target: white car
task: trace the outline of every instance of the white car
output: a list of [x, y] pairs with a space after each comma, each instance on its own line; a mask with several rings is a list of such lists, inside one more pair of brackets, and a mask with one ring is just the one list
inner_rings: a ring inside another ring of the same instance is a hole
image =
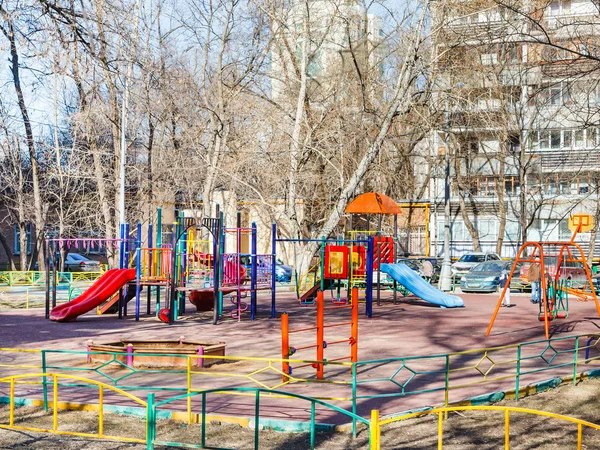
[[472, 268], [483, 262], [488, 261], [499, 261], [502, 259], [495, 253], [475, 252], [471, 252], [463, 255], [459, 258], [459, 260], [452, 264], [452, 273], [455, 277], [460, 278], [465, 274], [469, 272]]

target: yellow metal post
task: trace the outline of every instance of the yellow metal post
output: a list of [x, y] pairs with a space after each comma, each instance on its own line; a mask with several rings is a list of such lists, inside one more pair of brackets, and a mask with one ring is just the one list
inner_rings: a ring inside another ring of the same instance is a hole
[[191, 399], [191, 365], [191, 357], [188, 356], [187, 361], [187, 391], [188, 395], [187, 400], [188, 424], [192, 423]]
[[505, 411], [505, 450], [509, 450], [510, 446], [510, 420], [509, 411], [507, 408]]
[[53, 431], [57, 431], [58, 429], [58, 385], [57, 376], [53, 374]]
[[104, 420], [103, 413], [103, 387], [99, 385], [99, 435], [102, 436], [104, 435], [103, 428], [103, 418]]
[[10, 404], [9, 409], [9, 424], [11, 427], [14, 426], [14, 407], [15, 409], [14, 388], [15, 382], [14, 378], [10, 378], [10, 387], [9, 400]]
[[380, 435], [379, 414], [379, 410], [371, 410], [370, 431], [370, 450], [380, 450], [381, 446], [380, 445]]
[[438, 411], [438, 450], [442, 450], [443, 446], [443, 414], [441, 410], [439, 413]]

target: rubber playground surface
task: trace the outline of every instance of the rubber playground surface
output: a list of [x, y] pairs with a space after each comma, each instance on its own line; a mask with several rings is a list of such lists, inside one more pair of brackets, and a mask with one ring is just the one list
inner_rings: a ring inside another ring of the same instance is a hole
[[[364, 304], [360, 305], [359, 328], [359, 361], [411, 356], [444, 354], [544, 339], [543, 323], [537, 320], [538, 307], [530, 303], [528, 294], [512, 294], [513, 308], [501, 308], [490, 337], [484, 337], [499, 294], [458, 294], [464, 299], [465, 307], [449, 309], [433, 306], [414, 297], [398, 297], [398, 303], [393, 305], [391, 291], [382, 291], [380, 306], [374, 298], [373, 319], [364, 317]], [[245, 316], [240, 323], [226, 315], [222, 322], [213, 327], [211, 312], [195, 313], [192, 304], [187, 304], [187, 315], [171, 326], [161, 323], [153, 316], [143, 316], [137, 323], [132, 315], [121, 321], [113, 315], [97, 315], [91, 312], [70, 323], [58, 323], [44, 319], [44, 309], [0, 311], [0, 347], [13, 348], [85, 351], [89, 339], [99, 344], [121, 340], [178, 340], [182, 335], [188, 340], [226, 343], [226, 355], [232, 356], [281, 358], [280, 320], [268, 318], [270, 310], [270, 296], [264, 293], [259, 296], [258, 319], [252, 322]], [[551, 337], [569, 336], [598, 333], [600, 323], [594, 303], [571, 300], [568, 319], [556, 320], [551, 327]], [[444, 403], [444, 392], [437, 391], [416, 396], [365, 399], [358, 402], [358, 413], [367, 418], [371, 409], [380, 409], [383, 414], [397, 413], [420, 407]], [[261, 399], [261, 416], [278, 419], [307, 420], [310, 404], [287, 399]], [[289, 312], [290, 329], [314, 326], [315, 306], [300, 306], [294, 294], [278, 289], [277, 312]], [[212, 397], [208, 413], [248, 417], [254, 414], [253, 399], [229, 395]], [[288, 385], [287, 391], [314, 397], [349, 397], [348, 386], [311, 383]], [[451, 393], [451, 401], [514, 386], [514, 381], [508, 380], [482, 386], [472, 385], [458, 388]], [[145, 374], [144, 379], [129, 383], [138, 386], [154, 383], [158, 386], [186, 387], [185, 374], [163, 374]], [[249, 385], [238, 379], [213, 377], [200, 377], [194, 383], [195, 390]], [[370, 365], [359, 371], [362, 379], [388, 377], [402, 369], [401, 363], [396, 367]], [[85, 355], [49, 355], [49, 364], [89, 367]], [[359, 389], [358, 396], [398, 392], [400, 385], [390, 383], [376, 383]], [[39, 353], [3, 354], [3, 360], [8, 354], [12, 360], [2, 364], [39, 364]], [[329, 423], [348, 423], [347, 418], [333, 412], [319, 409], [318, 421]], [[315, 343], [314, 332], [291, 334], [290, 345], [299, 346]], [[326, 366], [325, 375], [341, 380], [350, 378], [348, 368], [339, 366]], [[349, 327], [340, 326], [326, 330], [326, 339], [335, 340], [349, 337]], [[327, 312], [325, 324], [347, 320], [350, 309]], [[332, 359], [350, 354], [347, 346], [339, 345], [326, 350], [325, 358]], [[95, 403], [97, 395], [80, 390], [71, 395], [73, 401]], [[229, 371], [248, 371], [250, 363], [242, 361], [223, 365]], [[314, 349], [296, 353], [293, 358], [315, 360]], [[314, 376], [314, 369], [307, 367], [293, 372], [293, 376], [306, 377]], [[443, 360], [432, 359], [428, 368], [433, 371], [444, 370]], [[551, 377], [552, 373], [545, 373], [540, 377], [521, 380], [523, 384]], [[157, 399], [173, 396], [180, 392], [157, 392]], [[396, 379], [401, 384], [411, 377], [405, 370]], [[176, 409], [185, 410], [185, 401], [169, 405]], [[273, 372], [264, 381], [281, 378], [280, 374]], [[5, 384], [0, 386], [0, 395], [8, 395]], [[424, 381], [415, 388], [426, 390], [428, 381]], [[349, 408], [349, 402], [339, 401], [339, 407]], [[15, 372], [2, 371], [2, 377]], [[470, 381], [469, 375], [465, 375], [462, 381]], [[142, 399], [147, 393], [136, 392]], [[87, 371], [78, 376], [90, 376]]]

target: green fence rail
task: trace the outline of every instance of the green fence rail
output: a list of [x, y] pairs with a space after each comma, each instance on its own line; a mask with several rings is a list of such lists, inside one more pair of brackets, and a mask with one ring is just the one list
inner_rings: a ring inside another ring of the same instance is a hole
[[[387, 414], [409, 409], [405, 400], [412, 398], [422, 406], [442, 405], [449, 406], [477, 394], [487, 394], [491, 391], [513, 391], [516, 398], [527, 392], [527, 386], [548, 379], [571, 379], [574, 384], [579, 375], [592, 366], [588, 364], [600, 360], [600, 334], [562, 337], [483, 349], [434, 355], [379, 359], [355, 363], [341, 362], [321, 362], [329, 365], [331, 376], [324, 380], [316, 380], [309, 366], [321, 361], [284, 360], [279, 358], [259, 358], [224, 356], [192, 356], [172, 354], [167, 357], [181, 360], [180, 369], [167, 369], [135, 367], [127, 357], [164, 357], [164, 354], [152, 353], [95, 352], [85, 351], [0, 349], [0, 375], [4, 376], [32, 369], [48, 372], [71, 373], [95, 378], [126, 391], [175, 392], [190, 394], [206, 387], [209, 382], [211, 387], [231, 387], [260, 388], [269, 391], [281, 390], [289, 394], [297, 392], [296, 386], [311, 384], [311, 396], [324, 401], [346, 402], [348, 412], [363, 417], [368, 417], [370, 400], [386, 399], [382, 413]], [[306, 375], [295, 374], [282, 383], [281, 361], [308, 366]], [[97, 355], [105, 359], [100, 362], [91, 362]], [[211, 360], [219, 363], [209, 367]]]

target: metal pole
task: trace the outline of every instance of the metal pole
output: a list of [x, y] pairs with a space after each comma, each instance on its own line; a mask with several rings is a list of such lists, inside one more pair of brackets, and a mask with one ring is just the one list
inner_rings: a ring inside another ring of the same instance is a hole
[[120, 158], [120, 183], [119, 190], [120, 188], [119, 207], [119, 216], [120, 224], [125, 224], [125, 175], [126, 153], [126, 132], [127, 110], [128, 86], [128, 78], [126, 75], [122, 103], [121, 141]]
[[45, 295], [45, 318], [49, 320], [50, 312], [50, 254], [50, 242], [48, 236], [46, 236], [45, 248], [46, 252], [46, 266], [45, 273], [46, 271], [45, 290], [46, 290]]
[[251, 239], [251, 306], [250, 310], [251, 320], [255, 320], [256, 311], [257, 307], [257, 290], [256, 292], [257, 284], [257, 228], [256, 223], [253, 222], [251, 225], [252, 232]]
[[[52, 280], [53, 285], [52, 296], [52, 308], [56, 307], [57, 287], [57, 268], [56, 253], [56, 249], [53, 249], [52, 252], [53, 253], [51, 261], [52, 261]], [[60, 244], [59, 247], [60, 249]]]
[[271, 318], [276, 318], [276, 242], [277, 230], [276, 225], [274, 222], [272, 225], [272, 256], [271, 279], [271, 290], [272, 294], [271, 303]]
[[[451, 278], [450, 241], [450, 160], [449, 135], [447, 128], [444, 136], [445, 146], [445, 171], [444, 194], [444, 256], [440, 275], [439, 286], [442, 291], [451, 291]], [[448, 103], [446, 100], [446, 129], [449, 124], [449, 118]]]
[[177, 241], [177, 222], [173, 222], [172, 227], [172, 237], [171, 260], [170, 274], [169, 297], [169, 325], [173, 324], [175, 319], [175, 294], [176, 272], [176, 257], [177, 247], [176, 249]]
[[222, 224], [219, 204], [216, 204], [216, 221], [212, 231], [213, 237], [213, 290], [213, 325], [217, 324], [219, 317], [219, 292], [220, 276], [219, 272], [220, 262], [220, 251], [221, 229]]
[[[148, 251], [147, 255], [148, 261], [147, 272], [146, 276], [152, 277], [152, 259], [153, 257], [151, 248], [153, 244], [153, 227], [151, 223], [148, 226]], [[152, 286], [148, 284], [147, 289], [147, 315], [151, 315], [151, 302]]]
[[[159, 249], [162, 247], [162, 209], [158, 207], [157, 212], [157, 227], [156, 234], [157, 232], [156, 241], [156, 247]], [[159, 284], [156, 288], [156, 306], [155, 310], [157, 317], [159, 312], [160, 308], [161, 286]], [[159, 252], [159, 258], [162, 258], [162, 252], [160, 249]], [[149, 260], [152, 261], [152, 259]]]
[[374, 258], [374, 244], [372, 236], [368, 236], [367, 250], [366, 261], [366, 278], [365, 301], [365, 313], [367, 317], [372, 318], [372, 302], [373, 298], [372, 293], [373, 262]]

